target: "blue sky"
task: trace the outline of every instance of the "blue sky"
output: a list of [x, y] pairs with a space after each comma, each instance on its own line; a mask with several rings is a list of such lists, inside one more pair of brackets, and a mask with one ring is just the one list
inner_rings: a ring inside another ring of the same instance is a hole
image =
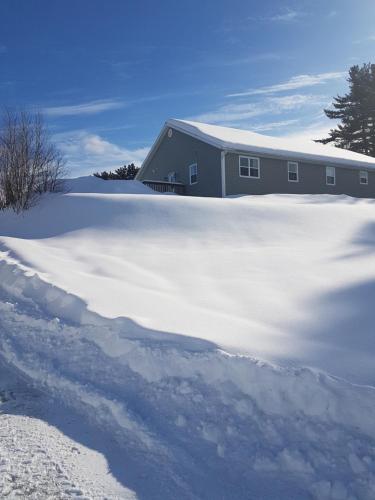
[[0, 103], [10, 106], [43, 110], [52, 134], [66, 155], [71, 176], [117, 167], [132, 160], [140, 164], [167, 117], [184, 118], [249, 129], [271, 135], [288, 135], [311, 138], [323, 136], [332, 124], [323, 116], [322, 109], [331, 102], [332, 96], [346, 90], [345, 74], [352, 64], [374, 61], [375, 39], [375, 1], [369, 0], [254, 1], [224, 0], [157, 1], [145, 0], [0, 0]]

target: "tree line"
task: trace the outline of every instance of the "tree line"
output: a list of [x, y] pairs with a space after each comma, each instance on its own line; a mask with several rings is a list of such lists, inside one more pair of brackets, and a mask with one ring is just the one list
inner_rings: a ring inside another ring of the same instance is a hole
[[139, 167], [136, 167], [133, 162], [131, 164], [123, 166], [117, 169], [113, 173], [112, 171], [106, 172], [108, 171], [102, 171], [101, 173], [97, 172], [93, 174], [96, 177], [100, 178], [104, 180], [133, 180], [139, 171]]

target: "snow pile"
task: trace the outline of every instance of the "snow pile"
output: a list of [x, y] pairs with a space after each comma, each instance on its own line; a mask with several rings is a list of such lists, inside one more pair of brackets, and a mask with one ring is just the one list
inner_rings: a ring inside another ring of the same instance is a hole
[[[344, 197], [284, 196], [250, 197], [227, 200], [194, 199], [137, 193], [137, 182], [131, 194], [77, 193], [46, 197], [42, 204], [20, 218], [12, 214], [0, 214], [2, 257], [0, 264], [0, 351], [4, 359], [40, 387], [72, 407], [93, 425], [106, 430], [122, 451], [115, 460], [107, 450], [112, 475], [141, 498], [332, 499], [372, 499], [375, 488], [375, 400], [372, 333], [371, 282], [373, 203]], [[358, 385], [304, 366], [308, 364], [366, 385]]]
[[[203, 343], [181, 344], [175, 339], [161, 338], [148, 331], [135, 333], [125, 320], [106, 320], [91, 313], [82, 325], [70, 324], [48, 315], [45, 310], [46, 298], [57, 307], [73, 308], [74, 299], [61, 290], [50, 287], [35, 277], [27, 277], [14, 266], [12, 270], [14, 281], [3, 294], [0, 310], [1, 350], [3, 356], [36, 384], [72, 406], [100, 428], [108, 431], [125, 451], [120, 463], [124, 471], [124, 483], [147, 498], [264, 498], [371, 499], [375, 486], [375, 390], [370, 387], [355, 386], [309, 370], [281, 368], [245, 357], [229, 355]], [[128, 469], [137, 471], [138, 479], [127, 476]], [[26, 297], [19, 292], [27, 282]]]
[[[0, 214], [0, 248], [5, 259], [11, 259], [37, 272], [42, 279], [83, 300], [89, 310], [108, 318], [128, 317], [144, 328], [207, 340], [232, 353], [248, 354], [280, 364], [314, 367], [355, 382], [375, 385], [372, 298], [375, 291], [373, 252], [375, 241], [375, 208], [373, 200], [358, 200], [344, 196], [315, 195], [297, 196], [287, 195], [251, 196], [232, 199], [209, 199], [145, 194], [142, 184], [87, 178], [99, 193], [86, 193], [87, 179], [75, 181], [76, 189], [64, 195], [46, 196], [41, 204], [20, 217], [10, 212]], [[117, 182], [122, 194], [113, 193]], [[66, 306], [67, 319], [74, 312]]]

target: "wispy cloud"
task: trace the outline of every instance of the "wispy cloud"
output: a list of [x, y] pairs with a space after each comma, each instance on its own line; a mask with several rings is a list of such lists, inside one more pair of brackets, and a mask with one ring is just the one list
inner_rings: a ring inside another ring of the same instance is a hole
[[308, 75], [304, 74], [295, 76], [285, 82], [277, 84], [256, 89], [250, 89], [246, 91], [227, 95], [227, 97], [236, 97], [251, 96], [265, 94], [270, 94], [315, 86], [324, 84], [331, 80], [340, 79], [344, 77], [346, 73], [344, 72], [331, 72], [327, 73], [323, 73], [314, 75]]
[[124, 107], [125, 103], [121, 101], [108, 99], [109, 100], [96, 100], [88, 102], [78, 104], [70, 105], [66, 105], [51, 107], [46, 107], [42, 110], [45, 115], [52, 117], [72, 116], [77, 115], [94, 114], [99, 113], [110, 110], [118, 109]]
[[221, 68], [230, 67], [268, 61], [276, 61], [287, 58], [287, 56], [279, 54], [275, 52], [262, 52], [260, 53], [256, 53], [242, 57], [226, 55], [216, 58], [211, 55], [207, 55], [206, 57], [196, 60], [189, 64], [185, 64], [180, 67], [176, 68], [178, 72], [182, 70], [189, 71], [199, 68]]
[[243, 121], [248, 119], [266, 115], [274, 116], [283, 113], [297, 110], [306, 107], [322, 107], [327, 105], [328, 97], [320, 95], [312, 95], [294, 94], [286, 96], [268, 96], [264, 99], [258, 102], [243, 101], [239, 103], [232, 103], [219, 106], [216, 110], [190, 117], [191, 120], [231, 126], [240, 125]]
[[374, 42], [375, 40], [375, 34], [371, 34], [363, 38], [354, 40], [353, 43], [354, 44], [361, 44], [370, 42]]
[[291, 127], [289, 126], [294, 125], [300, 121], [297, 119], [291, 119], [289, 120], [284, 120], [275, 122], [263, 123], [251, 126], [252, 131], [257, 132], [262, 132], [276, 130], [280, 130], [286, 127]]
[[280, 136], [285, 138], [292, 139], [296, 141], [310, 141], [323, 138], [328, 136], [330, 129], [335, 127], [335, 124], [321, 121], [322, 122], [315, 122], [299, 130], [280, 134]]
[[67, 165], [70, 175], [80, 175], [92, 173], [96, 171], [111, 170], [118, 168], [126, 163], [133, 162], [139, 166], [149, 151], [149, 147], [145, 147], [134, 149], [123, 147], [108, 141], [101, 136], [84, 129], [55, 134], [53, 138], [56, 143], [67, 159]]
[[270, 21], [279, 22], [292, 22], [297, 20], [305, 16], [306, 16], [306, 14], [302, 12], [291, 9], [286, 9], [284, 12], [274, 15], [269, 18]]

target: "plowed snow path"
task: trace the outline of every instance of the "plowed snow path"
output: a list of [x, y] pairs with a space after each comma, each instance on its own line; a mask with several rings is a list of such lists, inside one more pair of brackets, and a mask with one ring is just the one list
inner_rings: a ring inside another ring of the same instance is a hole
[[[135, 494], [120, 485], [109, 473], [105, 458], [100, 454], [76, 442], [54, 427], [32, 414], [42, 414], [49, 408], [58, 411], [49, 398], [14, 380], [10, 381], [9, 373], [4, 368], [0, 370], [0, 387], [7, 387], [0, 391], [0, 499], [23, 498], [38, 499], [68, 499], [72, 498], [89, 499], [135, 499]], [[66, 419], [72, 425], [76, 425], [74, 413], [67, 412], [61, 414], [60, 419]]]

